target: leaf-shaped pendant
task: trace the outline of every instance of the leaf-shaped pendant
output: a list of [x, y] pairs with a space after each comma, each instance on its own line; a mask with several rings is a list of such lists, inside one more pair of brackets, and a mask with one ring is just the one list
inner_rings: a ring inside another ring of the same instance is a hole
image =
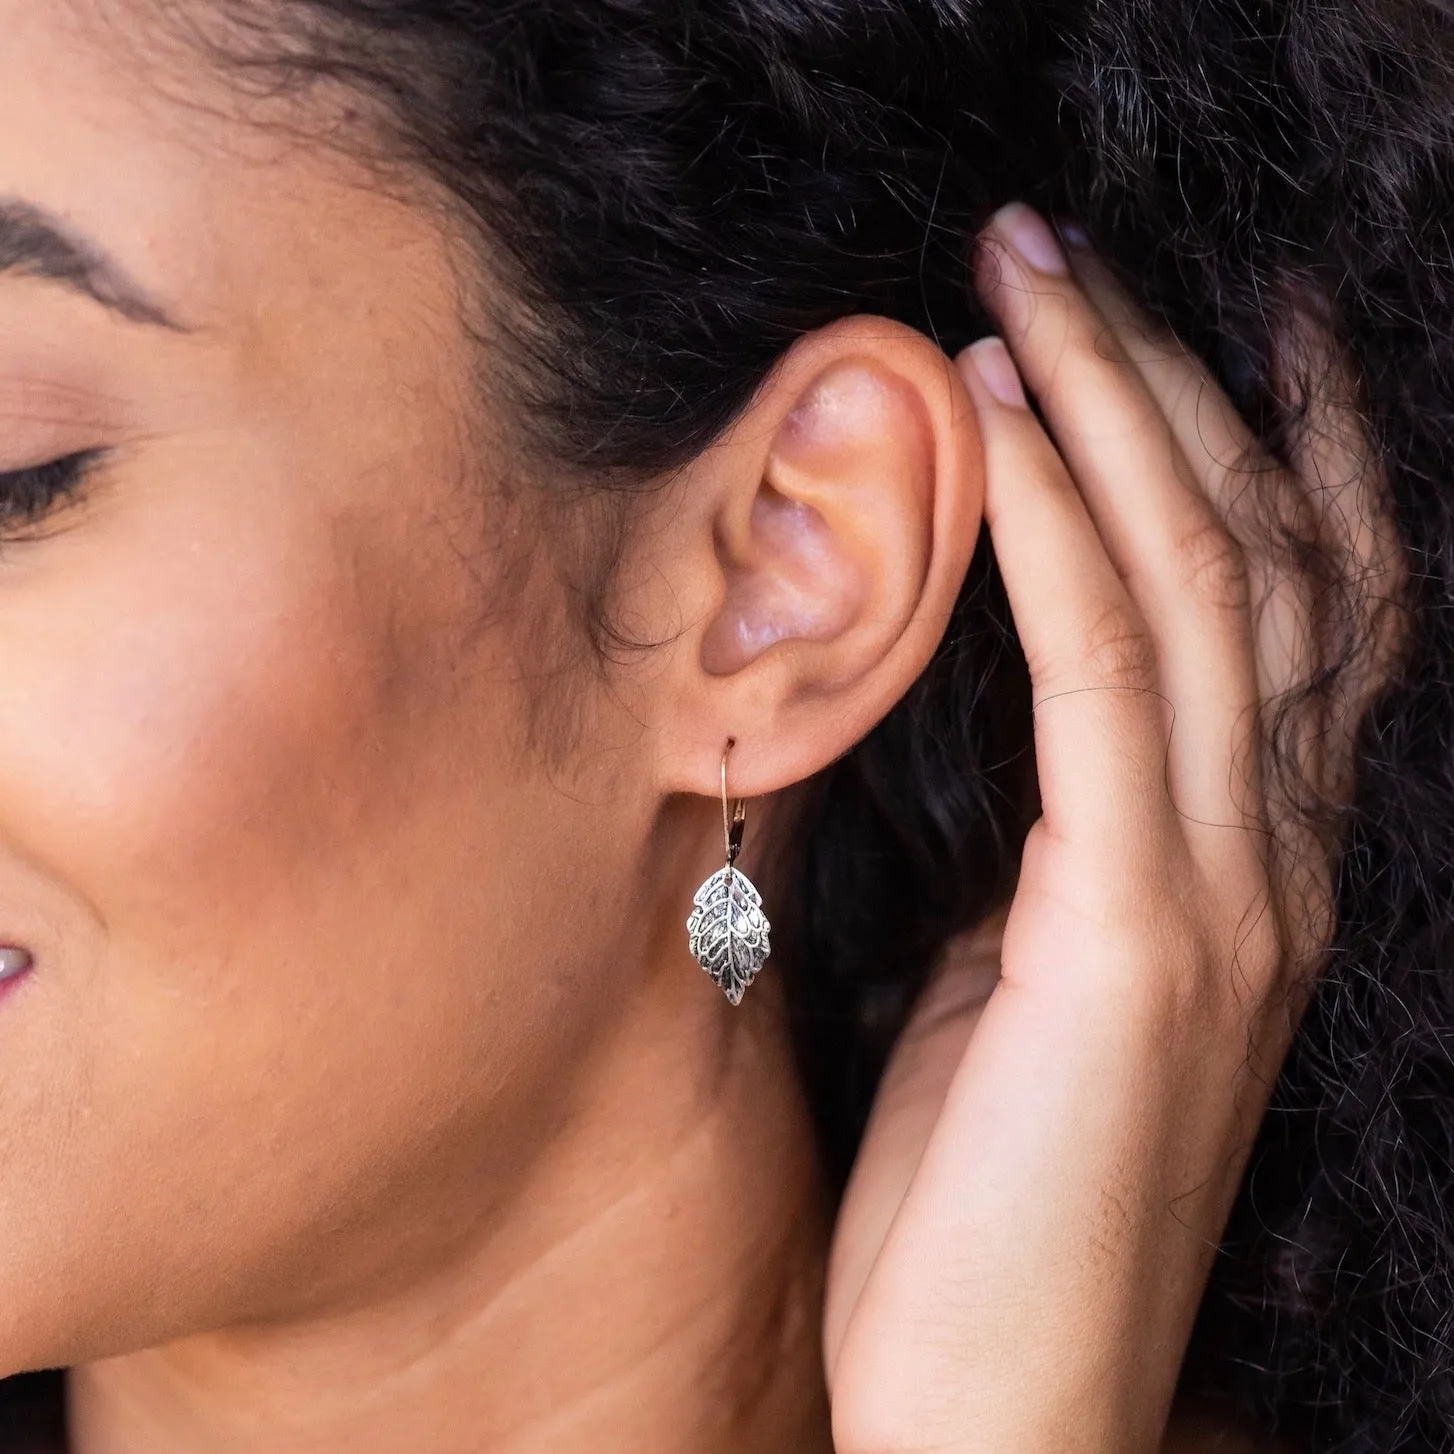
[[694, 896], [694, 908], [687, 922], [690, 952], [723, 991], [730, 1003], [736, 1006], [770, 954], [770, 924], [762, 909], [760, 892], [740, 870], [727, 865], [704, 883]]

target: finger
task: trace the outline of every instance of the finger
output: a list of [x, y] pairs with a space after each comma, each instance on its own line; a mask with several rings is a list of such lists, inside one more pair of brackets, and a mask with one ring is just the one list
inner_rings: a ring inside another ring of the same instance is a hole
[[987, 304], [1002, 322], [1012, 349], [1107, 548], [1152, 632], [1162, 681], [1178, 713], [1170, 763], [1173, 793], [1190, 822], [1236, 828], [1261, 820], [1261, 792], [1254, 733], [1258, 697], [1245, 562], [1189, 471], [1168, 421], [1106, 323], [1072, 279], [1047, 227], [1026, 208], [1008, 208], [998, 215], [981, 256], [980, 280]]
[[1032, 679], [1040, 792], [1047, 827], [1057, 834], [1109, 834], [1118, 838], [1165, 815], [1165, 763], [1168, 723], [1150, 636], [1053, 444], [1029, 409], [1012, 360], [1000, 339], [985, 339], [963, 352], [958, 363], [979, 415], [986, 465], [986, 520]]
[[1311, 681], [1320, 661], [1314, 599], [1318, 588], [1306, 569], [1305, 554], [1286, 544], [1299, 539], [1340, 564], [1346, 578], [1371, 604], [1371, 614], [1346, 657], [1336, 700], [1329, 702], [1323, 718], [1299, 737], [1299, 764], [1308, 780], [1334, 802], [1345, 801], [1351, 788], [1354, 733], [1372, 697], [1386, 678], [1397, 652], [1397, 611], [1379, 610], [1379, 603], [1397, 599], [1402, 585], [1401, 554], [1387, 507], [1386, 488], [1357, 406], [1357, 381], [1346, 355], [1337, 348], [1324, 318], [1311, 303], [1287, 306], [1285, 323], [1274, 332], [1269, 385], [1300, 425], [1292, 439], [1287, 469], [1271, 458], [1206, 367], [1169, 333], [1135, 306], [1104, 264], [1089, 253], [1074, 253], [1073, 270], [1166, 413], [1188, 461], [1244, 551], [1252, 574], [1259, 695], [1269, 704]]
[[1209, 369], [1174, 336], [1136, 307], [1094, 254], [1077, 252], [1072, 255], [1074, 276], [1093, 306], [1110, 329], [1124, 357], [1132, 364], [1165, 420], [1196, 482], [1224, 520], [1229, 520], [1239, 499], [1273, 464]]
[[1273, 338], [1271, 387], [1299, 422], [1289, 458], [1293, 478], [1308, 503], [1303, 531], [1313, 539], [1323, 559], [1338, 561], [1343, 584], [1357, 610], [1355, 634], [1339, 643], [1318, 639], [1318, 621], [1304, 631], [1313, 648], [1341, 658], [1338, 699], [1330, 702], [1318, 760], [1319, 781], [1337, 802], [1345, 801], [1351, 789], [1354, 736], [1365, 712], [1394, 669], [1403, 644], [1402, 617], [1396, 606], [1404, 594], [1406, 565], [1392, 514], [1386, 476], [1371, 442], [1358, 403], [1360, 386], [1348, 354], [1336, 345], [1328, 324], [1307, 308], [1292, 308]]
[[[1272, 458], [1243, 420], [1209, 370], [1166, 330], [1138, 309], [1098, 258], [1074, 253], [1074, 272], [1164, 411], [1194, 473], [1233, 533], [1241, 539], [1253, 582], [1255, 652], [1259, 697], [1271, 709], [1311, 681], [1330, 642], [1320, 641], [1314, 601], [1318, 588], [1306, 566], [1306, 554], [1286, 544], [1300, 539], [1350, 570], [1355, 591], [1373, 586], [1374, 601], [1397, 595], [1398, 551], [1365, 432], [1356, 407], [1356, 382], [1347, 362], [1313, 314], [1297, 310], [1274, 336], [1270, 385], [1300, 423], [1286, 469]], [[1375, 611], [1360, 627], [1353, 651], [1340, 653], [1341, 668], [1333, 700], [1306, 700], [1280, 722], [1276, 749], [1294, 776], [1281, 775], [1268, 807], [1279, 850], [1272, 865], [1280, 902], [1301, 907], [1289, 925], [1311, 947], [1325, 943], [1330, 905], [1325, 842], [1304, 811], [1310, 800], [1341, 805], [1352, 795], [1355, 729], [1393, 661], [1392, 613]]]
[[1312, 671], [1310, 606], [1301, 569], [1278, 544], [1279, 528], [1294, 530], [1302, 511], [1300, 482], [1272, 461], [1206, 366], [1165, 329], [1148, 319], [1126, 296], [1104, 265], [1087, 253], [1074, 258], [1075, 274], [1166, 418], [1185, 461], [1228, 532], [1237, 541], [1247, 565], [1254, 617], [1255, 665], [1259, 701], [1271, 704], [1308, 679]]

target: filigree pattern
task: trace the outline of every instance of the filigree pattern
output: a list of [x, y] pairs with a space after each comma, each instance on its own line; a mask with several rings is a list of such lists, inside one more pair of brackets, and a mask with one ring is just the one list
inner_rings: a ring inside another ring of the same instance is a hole
[[730, 1003], [737, 1006], [770, 954], [770, 923], [763, 912], [760, 892], [739, 869], [724, 866], [701, 886], [694, 898], [694, 908], [687, 922], [690, 952], [723, 991]]

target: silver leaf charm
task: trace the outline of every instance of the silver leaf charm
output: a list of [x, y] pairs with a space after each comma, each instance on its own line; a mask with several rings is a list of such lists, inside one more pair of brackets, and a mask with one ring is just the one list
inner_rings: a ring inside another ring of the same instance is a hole
[[687, 925], [690, 951], [735, 1007], [770, 955], [770, 924], [762, 909], [761, 893], [741, 871], [728, 865], [714, 874], [697, 891]]

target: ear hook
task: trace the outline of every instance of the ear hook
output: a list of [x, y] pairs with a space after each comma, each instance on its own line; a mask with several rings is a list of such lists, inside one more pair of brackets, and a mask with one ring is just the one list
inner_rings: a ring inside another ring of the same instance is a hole
[[723, 754], [721, 765], [721, 789], [726, 860], [729, 868], [735, 864], [740, 854], [745, 831], [745, 801], [741, 799], [729, 800], [728, 787], [728, 758], [735, 744], [735, 739], [729, 739]]

